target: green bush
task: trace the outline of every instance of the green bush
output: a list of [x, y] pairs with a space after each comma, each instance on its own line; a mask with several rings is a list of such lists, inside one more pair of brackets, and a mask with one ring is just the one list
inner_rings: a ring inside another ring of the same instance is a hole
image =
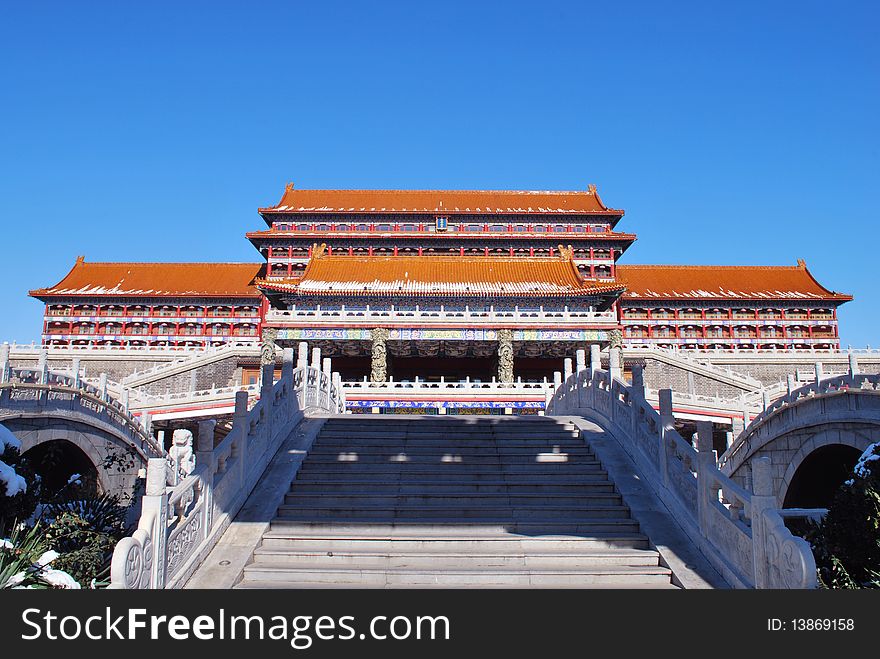
[[46, 538], [51, 547], [61, 554], [53, 563], [53, 567], [66, 571], [82, 584], [91, 584], [93, 579], [97, 582], [107, 582], [113, 549], [118, 541], [129, 532], [125, 522], [127, 509], [120, 504], [118, 497], [105, 495], [86, 499], [52, 504], [44, 512], [49, 522], [46, 532]]
[[880, 588], [880, 442], [870, 446], [861, 457], [854, 470], [852, 476], [837, 492], [826, 516], [809, 536], [816, 560], [820, 585], [829, 588]]

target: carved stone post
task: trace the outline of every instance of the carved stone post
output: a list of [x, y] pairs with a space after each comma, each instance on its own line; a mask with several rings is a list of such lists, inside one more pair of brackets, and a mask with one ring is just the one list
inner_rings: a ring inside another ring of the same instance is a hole
[[586, 369], [586, 351], [583, 349], [577, 349], [576, 352], [576, 356], [575, 360], [576, 366], [576, 372], [580, 372]]
[[[214, 516], [213, 493], [213, 479], [215, 470], [214, 457], [213, 453], [215, 436], [216, 420], [212, 419], [198, 421], [198, 434], [196, 440], [196, 447], [195, 464], [200, 467], [200, 471], [203, 475], [203, 495], [206, 499], [204, 511], [205, 521], [203, 533], [207, 534], [212, 527]], [[240, 462], [244, 471], [246, 463], [245, 455], [240, 455]], [[241, 446], [246, 445], [240, 437]]]
[[572, 359], [570, 358], [564, 358], [564, 364], [563, 375], [565, 381], [572, 375], [573, 370]]
[[381, 383], [387, 381], [387, 342], [389, 334], [388, 330], [384, 328], [374, 328], [371, 332], [372, 345], [371, 348], [371, 383]]
[[590, 366], [591, 374], [597, 371], [601, 370], [601, 363], [600, 346], [597, 344], [590, 344]]
[[298, 343], [297, 364], [297, 368], [304, 368], [308, 366], [308, 343], [304, 341]]
[[512, 343], [513, 339], [513, 331], [509, 329], [502, 329], [497, 331], [498, 345], [498, 380], [502, 383], [514, 383], [514, 366], [513, 347]]
[[697, 506], [700, 531], [703, 536], [707, 537], [708, 533], [710, 505], [711, 507], [715, 493], [710, 485], [710, 472], [715, 469], [717, 460], [713, 445], [713, 423], [709, 421], [697, 421], [696, 441], [697, 457], [697, 495], [698, 499]]
[[77, 357], [72, 360], [72, 366], [73, 384], [74, 388], [79, 388], [80, 384], [80, 371], [81, 361], [79, 357]]
[[151, 531], [152, 538], [150, 564], [149, 568], [151, 572], [149, 580], [150, 587], [163, 590], [165, 583], [166, 541], [167, 515], [167, 492], [166, 488], [168, 463], [165, 457], [159, 458], [149, 458], [146, 473], [145, 494], [142, 498], [142, 517], [149, 517], [150, 513], [155, 516], [154, 525]]
[[765, 457], [751, 459], [753, 492], [750, 505], [752, 537], [755, 588], [767, 588], [769, 579], [764, 510], [776, 507], [776, 499], [773, 493], [772, 466], [771, 457]]
[[609, 375], [612, 381], [615, 379], [620, 379], [622, 375], [622, 363], [620, 348], [614, 347], [609, 350]]
[[38, 361], [38, 370], [40, 374], [40, 384], [46, 384], [48, 381], [48, 352], [45, 348], [40, 351]]
[[[859, 374], [859, 368], [857, 356], [851, 352], [848, 359], [849, 363], [849, 375], [853, 377]], [[0, 362], [2, 362], [2, 352], [0, 352]]]
[[660, 389], [658, 393], [659, 401], [660, 426], [658, 436], [659, 447], [658, 456], [658, 467], [664, 487], [669, 488], [669, 479], [667, 463], [668, 454], [667, 447], [668, 443], [667, 434], [674, 430], [674, 420], [673, 409], [672, 390], [668, 388], [666, 389]]

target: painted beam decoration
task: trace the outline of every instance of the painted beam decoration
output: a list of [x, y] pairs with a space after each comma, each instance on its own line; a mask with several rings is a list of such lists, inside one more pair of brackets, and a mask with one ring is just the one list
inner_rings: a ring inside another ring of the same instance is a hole
[[455, 408], [478, 409], [502, 409], [507, 408], [544, 410], [544, 401], [463, 401], [459, 400], [445, 401], [390, 400], [385, 399], [369, 400], [347, 400], [345, 405], [348, 409], [379, 408], [418, 408], [422, 409], [441, 408], [451, 409]]
[[[447, 341], [498, 341], [498, 330], [466, 328], [454, 329], [436, 329], [404, 328], [402, 329], [389, 329], [387, 339], [393, 341], [443, 340]], [[278, 330], [277, 340], [297, 341], [322, 340], [349, 340], [372, 341], [372, 330], [368, 328], [289, 328]], [[512, 341], [569, 341], [600, 342], [609, 340], [608, 331], [591, 329], [514, 329]]]

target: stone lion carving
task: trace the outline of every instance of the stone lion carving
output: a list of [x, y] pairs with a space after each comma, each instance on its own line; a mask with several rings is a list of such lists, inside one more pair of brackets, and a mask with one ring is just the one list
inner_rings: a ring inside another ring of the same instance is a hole
[[172, 446], [168, 452], [169, 461], [173, 464], [176, 472], [182, 479], [189, 475], [195, 470], [195, 455], [193, 449], [193, 435], [191, 431], [184, 429], [178, 429], [174, 431], [172, 438]]

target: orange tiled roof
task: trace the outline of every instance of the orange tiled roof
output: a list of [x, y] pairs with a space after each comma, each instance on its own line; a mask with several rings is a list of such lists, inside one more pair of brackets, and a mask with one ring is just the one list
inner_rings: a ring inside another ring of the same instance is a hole
[[289, 183], [280, 201], [274, 206], [259, 209], [259, 213], [296, 212], [332, 212], [336, 213], [385, 212], [475, 213], [494, 214], [527, 213], [585, 213], [623, 215], [623, 211], [609, 208], [603, 204], [594, 185], [585, 191], [462, 191], [440, 190], [298, 190]]
[[622, 299], [637, 299], [641, 300], [658, 299], [715, 299], [734, 300], [783, 299], [824, 300], [845, 302], [851, 300], [852, 296], [828, 290], [816, 281], [802, 260], [795, 266], [688, 266], [666, 265], [618, 265], [616, 269], [617, 281], [627, 287]]
[[294, 282], [259, 280], [258, 285], [263, 289], [311, 295], [374, 295], [379, 294], [425, 296], [444, 294], [483, 296], [542, 296], [597, 295], [621, 292], [623, 286], [584, 281], [580, 278], [571, 260], [563, 258], [524, 258], [439, 256], [428, 258], [413, 256], [379, 257], [320, 256], [311, 259], [301, 279]]
[[150, 297], [234, 296], [243, 297], [258, 297], [260, 293], [253, 283], [261, 270], [263, 264], [238, 263], [86, 263], [83, 257], [79, 257], [70, 272], [57, 285], [30, 291], [30, 295], [38, 298], [54, 296], [92, 296], [96, 295]]

